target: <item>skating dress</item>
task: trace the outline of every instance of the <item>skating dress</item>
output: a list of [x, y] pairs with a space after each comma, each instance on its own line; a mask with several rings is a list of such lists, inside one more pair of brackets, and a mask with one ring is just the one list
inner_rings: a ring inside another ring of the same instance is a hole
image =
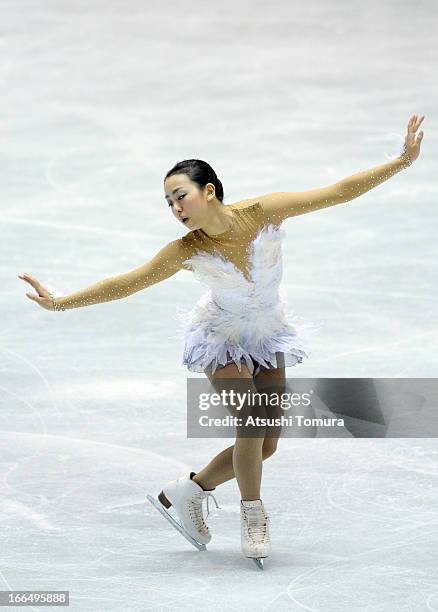
[[257, 373], [261, 365], [267, 368], [292, 366], [309, 356], [307, 345], [308, 337], [322, 327], [322, 322], [307, 321], [287, 310], [285, 297], [280, 286], [282, 275], [282, 243], [285, 233], [280, 225], [269, 223], [259, 201], [246, 202], [227, 206], [232, 212], [231, 225], [228, 230], [218, 235], [207, 234], [202, 230], [194, 230], [181, 238], [189, 257], [183, 262], [194, 274], [195, 278], [209, 287], [189, 313], [182, 311], [178, 312], [180, 335], [184, 340], [183, 363], [192, 372], [203, 372], [208, 368], [213, 374], [218, 367], [234, 362], [240, 371], [243, 361], [251, 373]]

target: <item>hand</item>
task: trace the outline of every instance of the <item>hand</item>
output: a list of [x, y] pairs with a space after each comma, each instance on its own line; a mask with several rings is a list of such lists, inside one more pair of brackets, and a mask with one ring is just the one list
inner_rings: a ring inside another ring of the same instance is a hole
[[412, 162], [417, 159], [420, 153], [420, 147], [423, 137], [423, 131], [420, 131], [416, 138], [415, 134], [418, 128], [424, 119], [424, 115], [419, 119], [417, 115], [413, 115], [410, 119], [407, 126], [407, 134], [404, 145], [404, 152], [406, 152], [410, 158]]
[[27, 293], [26, 292], [26, 296], [30, 299], [38, 303], [42, 308], [53, 311], [54, 309], [52, 299], [48, 290], [44, 287], [34, 278], [28, 274], [25, 273], [17, 276], [27, 282], [37, 291], [38, 295]]

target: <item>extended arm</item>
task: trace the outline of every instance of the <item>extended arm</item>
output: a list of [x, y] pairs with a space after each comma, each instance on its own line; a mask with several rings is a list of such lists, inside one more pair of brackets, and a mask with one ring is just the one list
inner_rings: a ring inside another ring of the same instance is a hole
[[380, 184], [411, 164], [419, 156], [421, 143], [423, 138], [423, 130], [416, 136], [416, 132], [424, 118], [412, 115], [407, 125], [407, 134], [405, 139], [403, 152], [400, 156], [385, 163], [367, 170], [354, 174], [326, 187], [303, 192], [276, 192], [259, 198], [265, 217], [265, 221], [276, 224], [280, 223], [286, 218], [324, 208], [349, 201], [359, 196]]
[[128, 272], [107, 278], [97, 282], [84, 289], [63, 297], [57, 297], [53, 299], [56, 310], [70, 309], [124, 298], [147, 287], [170, 277], [183, 267], [182, 262], [185, 258], [185, 252], [180, 240], [177, 239], [164, 246], [152, 259], [143, 265]]
[[387, 180], [395, 174], [410, 165], [410, 159], [403, 153], [402, 155], [385, 163], [347, 177], [335, 183], [325, 187], [302, 192], [275, 192], [258, 198], [261, 204], [268, 222], [279, 224], [286, 218], [310, 212], [338, 204], [347, 202], [359, 196]]

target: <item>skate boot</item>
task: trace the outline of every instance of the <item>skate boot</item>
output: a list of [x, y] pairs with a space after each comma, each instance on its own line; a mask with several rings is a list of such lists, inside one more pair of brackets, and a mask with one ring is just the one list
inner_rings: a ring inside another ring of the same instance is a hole
[[245, 556], [253, 559], [257, 566], [263, 570], [263, 563], [262, 559], [267, 557], [271, 551], [269, 532], [269, 524], [270, 520], [261, 500], [257, 500], [249, 501], [241, 500], [240, 510], [241, 518], [241, 539], [242, 551]]
[[216, 489], [209, 490], [205, 490], [191, 478], [197, 473], [191, 471], [190, 476], [184, 476], [168, 483], [162, 490], [158, 496], [159, 501], [167, 509], [171, 506], [173, 506], [182, 526], [193, 539], [202, 544], [207, 544], [211, 539], [211, 535], [208, 527], [205, 522], [203, 515], [202, 503], [204, 499], [207, 499], [207, 519], [209, 512], [208, 502], [210, 495], [214, 500], [217, 508], [219, 508], [216, 500], [211, 492]]

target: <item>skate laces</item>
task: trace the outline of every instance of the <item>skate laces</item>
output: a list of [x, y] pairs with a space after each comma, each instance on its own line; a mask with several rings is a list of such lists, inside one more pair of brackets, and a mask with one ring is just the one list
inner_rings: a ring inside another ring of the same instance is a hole
[[220, 508], [220, 507], [217, 502], [217, 501], [212, 493], [207, 493], [207, 513], [206, 518], [208, 517], [209, 513], [209, 500], [210, 496], [212, 497], [216, 505], [216, 508]]
[[268, 529], [269, 517], [264, 509], [252, 508], [247, 508], [242, 505], [242, 511], [244, 516], [247, 536], [251, 541], [256, 542], [265, 539], [268, 535]]
[[205, 497], [207, 498], [207, 512], [206, 519], [209, 514], [209, 497], [211, 496], [215, 503], [217, 508], [220, 508], [213, 494], [205, 491], [198, 491], [200, 492], [195, 492], [192, 496], [187, 502], [189, 506], [189, 514], [194, 520], [196, 527], [201, 530], [209, 533], [209, 529], [204, 520], [202, 509], [202, 502]]

